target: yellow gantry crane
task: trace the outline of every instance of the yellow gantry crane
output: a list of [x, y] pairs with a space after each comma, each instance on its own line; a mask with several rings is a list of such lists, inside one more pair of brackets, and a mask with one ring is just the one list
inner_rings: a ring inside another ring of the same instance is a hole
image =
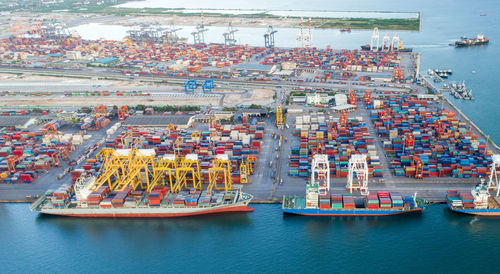
[[175, 125], [171, 124], [168, 124], [164, 131], [164, 135], [168, 135], [166, 134], [170, 135], [172, 131], [175, 131], [176, 129]]
[[202, 134], [200, 130], [194, 130], [191, 135], [191, 139], [198, 144], [201, 139]]
[[132, 187], [135, 191], [140, 185], [140, 189], [145, 189], [149, 188], [150, 183], [149, 176], [151, 172], [150, 168], [153, 164], [155, 159], [155, 151], [152, 149], [145, 149], [141, 150], [135, 149], [131, 149], [128, 156], [127, 174], [119, 180], [116, 180], [112, 188], [113, 190], [120, 191], [124, 190], [127, 187]]
[[[212, 163], [212, 167], [209, 170], [209, 185], [207, 188], [207, 193], [212, 193], [213, 189], [219, 190], [223, 190], [227, 191], [232, 189], [231, 162], [226, 154], [221, 154], [216, 156]], [[223, 182], [224, 186], [217, 185]]]
[[183, 188], [186, 189], [188, 188], [189, 184], [191, 184], [193, 188], [201, 190], [202, 188], [202, 183], [200, 173], [199, 163], [198, 159], [198, 155], [194, 154], [188, 154], [183, 158], [181, 159], [176, 169], [176, 180], [174, 185], [170, 192], [176, 193], [182, 190]]
[[247, 155], [247, 157], [244, 157], [240, 165], [240, 183], [245, 184], [249, 183], [248, 182], [248, 176], [253, 174], [254, 173], [253, 168], [255, 161], [255, 156]]
[[247, 184], [248, 182], [249, 169], [248, 164], [243, 157], [241, 164], [240, 162], [240, 183], [243, 184]]
[[281, 104], [277, 104], [276, 109], [276, 125], [278, 128], [283, 126], [283, 117], [282, 106]]
[[102, 166], [100, 171], [100, 175], [95, 181], [89, 190], [94, 191], [100, 187], [106, 185], [111, 189], [113, 189], [114, 183], [121, 180], [122, 176], [126, 174], [129, 157], [124, 151], [126, 150], [119, 150], [104, 148], [96, 156], [96, 160], [103, 162], [103, 166]]
[[[176, 180], [177, 158], [174, 154], [169, 154], [162, 157], [158, 159], [154, 164], [153, 169], [153, 177], [147, 191], [150, 192], [154, 189], [155, 186], [160, 185], [169, 185], [170, 189], [173, 189], [174, 183]], [[166, 180], [168, 177], [168, 181]]]

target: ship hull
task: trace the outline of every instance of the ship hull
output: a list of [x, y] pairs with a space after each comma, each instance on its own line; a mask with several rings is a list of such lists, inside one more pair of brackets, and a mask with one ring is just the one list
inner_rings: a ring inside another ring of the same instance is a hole
[[500, 209], [460, 209], [452, 207], [447, 201], [447, 203], [448, 209], [453, 212], [461, 214], [469, 215], [484, 216], [496, 217], [500, 217]]
[[233, 212], [252, 212], [254, 209], [242, 204], [238, 205], [232, 205], [210, 208], [102, 208], [90, 209], [86, 208], [70, 209], [43, 209], [39, 212], [43, 214], [65, 216], [71, 217], [96, 218], [165, 218], [204, 215], [211, 214]]
[[312, 209], [291, 209], [283, 208], [283, 212], [289, 214], [301, 215], [310, 216], [384, 216], [399, 215], [411, 213], [418, 213], [423, 211], [423, 207], [417, 207], [417, 208], [405, 210], [370, 210], [366, 209], [344, 210], [346, 209], [338, 210], [334, 210]]

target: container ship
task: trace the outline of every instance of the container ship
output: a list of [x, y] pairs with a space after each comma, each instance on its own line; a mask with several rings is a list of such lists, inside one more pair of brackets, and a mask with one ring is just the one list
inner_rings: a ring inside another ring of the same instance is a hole
[[500, 164], [500, 155], [493, 155], [493, 162], [490, 171], [489, 180], [487, 181], [482, 178], [480, 183], [470, 191], [461, 192], [453, 190], [447, 192], [446, 200], [449, 210], [457, 213], [473, 215], [488, 216], [500, 216], [500, 198], [499, 196], [500, 192], [498, 175]]
[[52, 192], [52, 191], [44, 195], [31, 205], [30, 209], [34, 212], [45, 214], [78, 217], [99, 217], [116, 218], [120, 217], [131, 218], [155, 218], [178, 217], [229, 212], [250, 212], [254, 210], [247, 205], [253, 199], [252, 195], [237, 190], [233, 191], [218, 192], [209, 194], [205, 191], [200, 191], [196, 190], [179, 192], [178, 194], [174, 195], [170, 193], [165, 196], [169, 189], [156, 189], [149, 195], [143, 195], [142, 192], [133, 192], [128, 189], [117, 193], [108, 192], [109, 188], [105, 187], [98, 190], [99, 196], [90, 196], [87, 205], [68, 202], [64, 202], [64, 200], [72, 200], [72, 192], [70, 186], [64, 185], [62, 187]]
[[[424, 209], [427, 202], [425, 200], [412, 196], [403, 197], [400, 193], [383, 191], [379, 191], [375, 194], [368, 194], [368, 168], [366, 162], [366, 155], [360, 154], [355, 154], [349, 161], [349, 172], [347, 188], [351, 193], [339, 194], [330, 193], [330, 179], [329, 164], [327, 155], [317, 155], [313, 156], [312, 165], [311, 181], [306, 186], [306, 197], [283, 197], [282, 209], [284, 213], [289, 214], [320, 216], [383, 216], [405, 214], [415, 212], [420, 212]], [[361, 195], [357, 196], [352, 194], [352, 190], [359, 190]], [[359, 181], [355, 182], [353, 176], [357, 177]]]
[[226, 154], [214, 155], [212, 163], [206, 174], [209, 182], [207, 188], [203, 190], [203, 177], [199, 169], [199, 160], [196, 154], [189, 154], [182, 156], [168, 154], [161, 156], [157, 156], [154, 149], [137, 149], [104, 149], [99, 152], [96, 158], [102, 160], [102, 165], [98, 172], [84, 172], [75, 176], [75, 182], [52, 187], [31, 205], [30, 209], [34, 212], [45, 214], [79, 217], [152, 217], [156, 218], [190, 216], [206, 214], [230, 212], [249, 212], [254, 210], [247, 206], [254, 196], [232, 187], [231, 162]]
[[465, 47], [481, 45], [490, 43], [489, 42], [489, 40], [482, 34], [478, 34], [476, 38], [468, 39], [470, 38], [462, 37], [461, 40], [455, 42], [454, 45], [456, 47]]

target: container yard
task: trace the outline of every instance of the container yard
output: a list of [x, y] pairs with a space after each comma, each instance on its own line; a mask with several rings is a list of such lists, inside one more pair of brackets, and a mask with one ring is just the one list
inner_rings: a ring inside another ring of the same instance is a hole
[[[48, 35], [47, 25], [0, 39], [0, 71], [7, 80], [1, 84], [2, 108], [11, 120], [21, 119], [12, 125], [7, 123], [2, 129], [0, 201], [23, 200], [43, 196], [36, 209], [81, 207], [83, 202], [88, 208], [153, 207], [174, 208], [182, 204], [186, 207], [198, 208], [207, 203], [214, 206], [231, 199], [247, 193], [260, 202], [279, 202], [285, 196], [302, 194], [311, 174], [314, 155], [325, 155], [331, 182], [331, 192], [323, 197], [323, 207], [353, 205], [349, 195], [341, 196], [347, 183], [362, 186], [355, 191], [365, 193], [369, 183], [373, 192], [365, 205], [384, 207], [386, 201], [372, 195], [387, 192], [413, 196], [415, 192], [427, 200], [442, 202], [449, 187], [465, 190], [479, 179], [491, 175], [488, 167], [498, 149], [473, 123], [440, 94], [417, 83], [419, 54], [392, 45], [371, 50], [342, 50], [306, 46], [295, 48], [225, 44], [158, 43], [150, 39], [139, 39], [138, 32], [123, 41], [81, 39], [77, 34]], [[120, 171], [98, 187], [90, 179], [98, 181], [109, 167], [109, 160], [120, 163], [119, 159], [103, 156], [124, 153], [151, 153], [140, 175]], [[163, 173], [160, 185], [145, 183], [155, 178], [154, 170], [166, 158], [179, 166], [196, 163], [192, 186], [182, 182], [186, 177], [171, 170], [168, 176]], [[362, 182], [351, 180], [350, 159], [363, 156], [366, 175]], [[213, 179], [215, 169], [226, 171], [221, 195], [212, 193], [218, 180]], [[92, 187], [85, 197], [77, 193], [75, 184]], [[39, 119], [30, 125], [26, 119], [35, 110]], [[421, 208], [414, 198], [407, 208]], [[365, 203], [353, 197], [355, 206]]]

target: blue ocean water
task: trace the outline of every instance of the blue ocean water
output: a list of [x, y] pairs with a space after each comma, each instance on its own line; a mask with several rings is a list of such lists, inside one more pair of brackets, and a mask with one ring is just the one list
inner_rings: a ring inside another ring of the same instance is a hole
[[496, 262], [495, 256], [488, 256], [500, 252], [499, 219], [476, 219], [448, 212], [444, 205], [430, 205], [423, 214], [409, 216], [345, 218], [291, 216], [282, 214], [280, 205], [254, 205], [255, 211], [251, 213], [209, 216], [197, 218], [159, 219], [84, 219], [44, 216], [30, 213], [24, 204], [0, 205], [0, 264], [2, 273], [17, 272], [52, 272], [91, 273], [115, 272], [126, 273], [157, 272], [197, 272], [226, 273], [230, 272], [275, 273], [291, 272], [308, 273], [421, 273], [429, 271], [433, 273], [475, 273], [491, 271]]

